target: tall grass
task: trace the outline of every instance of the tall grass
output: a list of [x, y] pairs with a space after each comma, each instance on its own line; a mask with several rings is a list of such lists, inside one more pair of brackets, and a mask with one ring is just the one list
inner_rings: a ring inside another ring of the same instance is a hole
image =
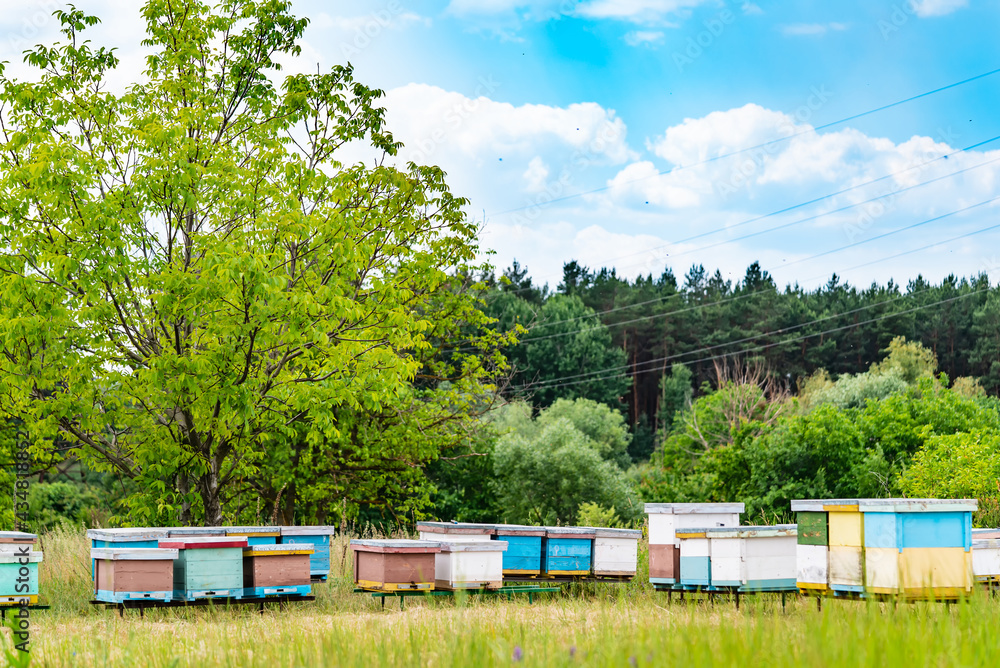
[[644, 573], [631, 585], [571, 585], [562, 594], [539, 597], [532, 606], [522, 597], [512, 601], [481, 597], [408, 599], [402, 612], [393, 598], [383, 609], [373, 597], [352, 593], [348, 539], [337, 536], [331, 547], [331, 582], [316, 586], [318, 601], [257, 612], [255, 608], [162, 610], [124, 616], [88, 605], [91, 584], [87, 543], [81, 533], [58, 531], [46, 536], [41, 588], [54, 608], [33, 614], [32, 652], [36, 666], [358, 666], [381, 665], [460, 666], [696, 666], [749, 665], [784, 666], [988, 666], [1000, 659], [1000, 601], [983, 593], [955, 606], [929, 603], [899, 604], [829, 601], [819, 613], [812, 602], [791, 597], [785, 614], [776, 595], [744, 599], [739, 611], [725, 601], [668, 605], [665, 595], [651, 591]]

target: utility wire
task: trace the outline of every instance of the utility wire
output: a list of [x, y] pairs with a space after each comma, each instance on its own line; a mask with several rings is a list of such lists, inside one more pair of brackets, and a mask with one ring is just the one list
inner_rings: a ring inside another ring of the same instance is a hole
[[[738, 295], [714, 302], [690, 306], [664, 313], [653, 314], [615, 323], [602, 323], [592, 328], [524, 338], [519, 340], [519, 344], [579, 334], [611, 327], [622, 326], [659, 318], [665, 318], [707, 307], [719, 305], [747, 298], [759, 294], [773, 292], [770, 288]], [[950, 217], [1000, 200], [1000, 196], [954, 211], [909, 225], [883, 234], [768, 269], [781, 268], [804, 262], [872, 242]], [[614, 312], [641, 305], [659, 302], [670, 297], [665, 297], [640, 303], [593, 313], [571, 319], [539, 324], [531, 328], [559, 325]], [[955, 240], [994, 229], [991, 227], [911, 251], [887, 257], [850, 268], [848, 271], [905, 255]], [[473, 347], [459, 349], [458, 351], [471, 350]]]
[[[725, 226], [692, 235], [673, 242], [613, 258], [609, 262], [644, 254], [685, 243], [718, 233], [728, 231], [769, 218], [781, 215], [856, 190], [903, 175], [914, 170], [923, 169], [937, 162], [950, 159], [955, 156], [984, 146], [1000, 139], [1000, 134], [990, 138], [916, 165], [825, 195], [813, 199], [741, 221], [732, 225]], [[685, 255], [698, 250], [715, 246], [709, 246], [679, 253], [672, 257]], [[529, 291], [537, 288], [523, 288], [512, 292], [518, 293]], [[973, 167], [953, 173], [958, 174], [977, 168]], [[976, 166], [980, 167], [996, 161], [992, 160]], [[902, 192], [912, 187], [896, 191]]]
[[[799, 136], [820, 131], [883, 111], [954, 88], [1000, 73], [1000, 68], [998, 68], [963, 80], [894, 102], [831, 122], [754, 145], [685, 165], [680, 165], [668, 170], [664, 170], [652, 175], [631, 181], [625, 183], [629, 185], [660, 176], [685, 170], [784, 142]], [[608, 185], [603, 187], [558, 198], [549, 201], [543, 204], [548, 205], [606, 191], [613, 186]], [[492, 215], [500, 216], [529, 209], [542, 204], [532, 204], [503, 211]]]
[[[804, 341], [818, 336], [822, 336], [908, 314], [970, 297], [985, 292], [984, 288], [966, 294], [915, 307], [902, 311], [831, 329], [739, 351], [724, 353], [686, 362], [690, 365], [756, 352], [783, 345]], [[605, 376], [557, 383], [550, 382], [524, 385], [513, 389], [519, 390], [548, 389], [564, 387], [591, 382], [595, 382], [620, 377], [620, 372]], [[668, 357], [641, 363], [643, 364], [660, 363], [672, 359]], [[634, 370], [633, 375], [657, 370], [655, 369]], [[709, 349], [704, 349], [695, 352], [702, 352]]]

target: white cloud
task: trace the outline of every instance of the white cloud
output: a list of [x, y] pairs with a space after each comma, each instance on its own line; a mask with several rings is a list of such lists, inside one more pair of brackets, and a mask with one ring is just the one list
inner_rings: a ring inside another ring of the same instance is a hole
[[[436, 153], [457, 154], [481, 164], [487, 160], [520, 159], [527, 161], [537, 156], [540, 149], [556, 149], [564, 152], [586, 154], [589, 159], [606, 164], [622, 164], [634, 156], [626, 141], [626, 126], [613, 110], [607, 110], [595, 103], [576, 103], [565, 108], [530, 104], [518, 106], [493, 100], [485, 96], [471, 97], [423, 84], [410, 84], [387, 92], [386, 101], [388, 127], [407, 145], [404, 152], [417, 153], [432, 159]], [[484, 81], [497, 88], [503, 87], [501, 83]]]
[[521, 17], [531, 20], [548, 20], [566, 15], [598, 19], [622, 20], [637, 23], [651, 23], [662, 24], [672, 17], [685, 16], [695, 7], [714, 2], [714, 0], [587, 0], [579, 4], [569, 3], [564, 0], [451, 0], [447, 12], [461, 16], [518, 13]]
[[968, 6], [968, 0], [910, 0], [911, 6], [917, 15], [923, 18], [947, 15], [957, 10]]
[[[817, 134], [811, 125], [784, 113], [749, 104], [739, 108], [709, 114], [701, 118], [684, 120], [650, 143], [650, 150], [673, 167], [664, 176], [652, 162], [632, 162], [608, 181], [607, 198], [616, 206], [631, 210], [652, 205], [667, 213], [695, 208], [699, 215], [728, 215], [743, 211], [765, 213], [890, 176], [827, 200], [809, 210], [831, 210], [877, 198], [879, 206], [855, 209], [817, 222], [812, 227], [839, 227], [845, 230], [872, 211], [883, 208], [875, 217], [900, 216], [912, 221], [990, 199], [1000, 183], [1000, 150], [961, 152], [942, 138], [916, 136], [898, 143], [885, 138], [870, 136], [851, 128]], [[785, 140], [769, 144], [775, 137]]]
[[633, 47], [648, 44], [655, 44], [663, 41], [665, 36], [663, 32], [659, 31], [632, 31], [625, 35], [624, 40], [628, 45]]
[[638, 23], [657, 23], [674, 16], [684, 16], [692, 9], [703, 4], [707, 4], [710, 0], [590, 0], [577, 8], [576, 14], [581, 16], [598, 19], [610, 19], [625, 20]]
[[787, 36], [815, 36], [822, 35], [830, 31], [843, 31], [848, 28], [847, 24], [834, 22], [823, 24], [819, 23], [805, 24], [797, 24], [785, 25], [781, 27], [782, 33]]
[[762, 8], [752, 2], [744, 2], [741, 7], [741, 11], [746, 15], [761, 15], [765, 13]]
[[549, 169], [541, 157], [537, 156], [532, 159], [523, 175], [523, 178], [526, 184], [526, 190], [529, 192], [540, 192], [544, 191], [549, 174]]

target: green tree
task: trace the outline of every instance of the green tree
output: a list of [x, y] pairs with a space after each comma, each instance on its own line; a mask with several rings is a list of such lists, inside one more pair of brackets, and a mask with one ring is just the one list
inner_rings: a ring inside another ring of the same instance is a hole
[[628, 386], [625, 366], [627, 362], [624, 352], [614, 346], [608, 329], [577, 296], [554, 295], [545, 301], [531, 330], [522, 340], [523, 360], [522, 366], [516, 369], [515, 382], [532, 393], [534, 403], [541, 407], [549, 406], [559, 398], [572, 399], [581, 397], [617, 407]]
[[556, 421], [566, 419], [590, 440], [604, 459], [616, 464], [621, 468], [626, 468], [630, 462], [628, 448], [632, 438], [621, 414], [608, 406], [588, 399], [579, 398], [574, 400], [560, 399], [540, 413], [536, 422], [537, 426], [542, 429]]
[[[112, 50], [93, 47], [82, 34], [98, 20], [75, 10], [57, 12], [66, 43], [36, 48], [25, 57], [39, 76], [22, 82], [0, 75], [0, 404], [0, 412], [29, 424], [34, 449], [44, 454], [61, 437], [89, 467], [133, 480], [137, 491], [125, 504], [133, 521], [221, 524], [228, 507], [249, 508], [250, 500], [235, 495], [276, 496], [276, 475], [259, 475], [270, 454], [303, 442], [323, 457], [325, 443], [336, 455], [323, 461], [326, 480], [366, 471], [374, 485], [407, 493], [413, 478], [380, 470], [385, 442], [368, 440], [399, 403], [406, 408], [425, 399], [412, 385], [429, 390], [448, 379], [453, 406], [482, 391], [483, 357], [469, 353], [437, 356], [435, 343], [468, 338], [487, 324], [474, 295], [478, 288], [461, 277], [475, 275], [475, 230], [437, 168], [345, 165], [338, 160], [345, 143], [360, 143], [391, 157], [399, 147], [384, 127], [378, 92], [355, 81], [350, 67], [287, 77], [276, 87], [280, 58], [297, 54], [306, 20], [293, 17], [285, 0], [224, 0], [214, 7], [199, 0], [149, 0], [142, 8], [149, 54], [143, 79], [119, 95], [107, 91], [106, 80], [119, 63]], [[427, 422], [398, 419], [387, 434], [397, 466], [417, 470], [437, 454], [419, 427], [467, 421], [469, 416], [443, 408]], [[324, 501], [338, 509], [341, 498]]]
[[492, 452], [493, 474], [491, 489], [495, 491], [499, 519], [512, 522], [571, 523], [575, 521], [582, 503], [595, 503], [603, 508], [613, 508], [618, 516], [626, 520], [632, 519], [640, 510], [633, 490], [621, 466], [628, 464], [627, 450], [630, 438], [621, 414], [603, 405], [584, 399], [560, 400], [532, 420], [530, 406], [524, 403], [507, 404], [492, 412], [488, 419], [500, 435]]

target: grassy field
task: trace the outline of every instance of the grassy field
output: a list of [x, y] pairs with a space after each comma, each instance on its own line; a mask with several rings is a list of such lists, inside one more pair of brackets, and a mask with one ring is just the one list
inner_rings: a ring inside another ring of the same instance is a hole
[[90, 607], [90, 552], [83, 534], [59, 532], [45, 536], [41, 587], [53, 608], [33, 614], [31, 630], [32, 666], [360, 666], [377, 665], [462, 666], [691, 666], [712, 665], [905, 666], [984, 666], [1000, 661], [1000, 600], [981, 593], [964, 604], [887, 604], [829, 601], [818, 614], [813, 602], [791, 598], [785, 614], [776, 595], [744, 600], [739, 611], [724, 601], [668, 606], [665, 595], [652, 592], [643, 575], [632, 585], [575, 585], [529, 605], [524, 597], [510, 601], [487, 598], [409, 600], [402, 613], [393, 599], [383, 608], [369, 596], [352, 594], [345, 539], [336, 540], [332, 552], [334, 575], [329, 584], [316, 586], [318, 601], [260, 614], [255, 609], [151, 611], [142, 619], [132, 611], [121, 620], [116, 612]]

